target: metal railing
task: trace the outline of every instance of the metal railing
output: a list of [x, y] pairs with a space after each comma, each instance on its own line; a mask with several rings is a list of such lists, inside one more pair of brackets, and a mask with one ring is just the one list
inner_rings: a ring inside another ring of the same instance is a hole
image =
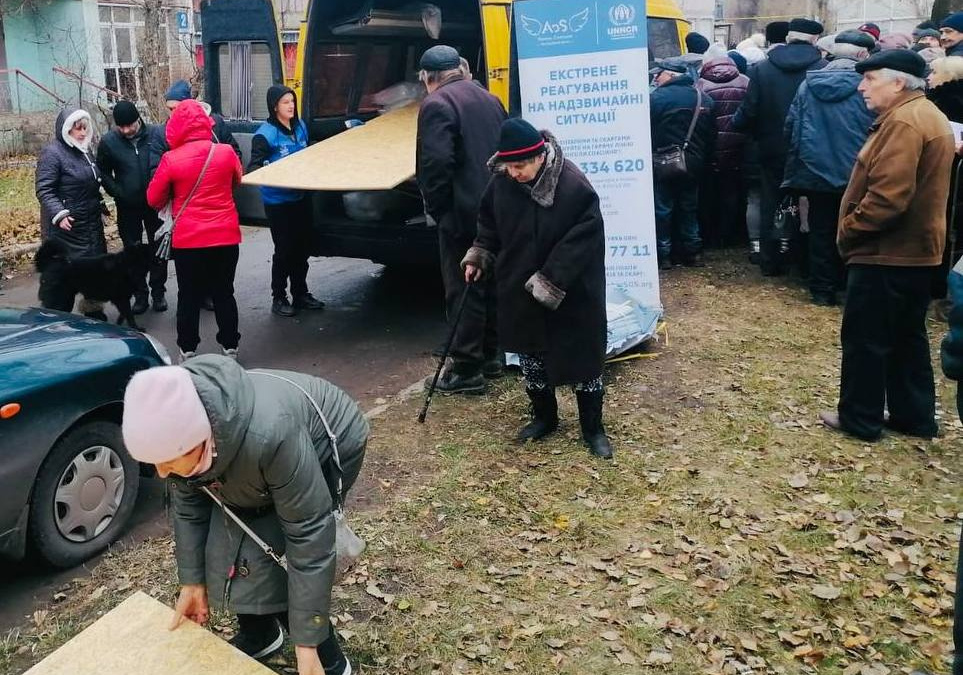
[[108, 102], [116, 102], [123, 98], [122, 94], [87, 79], [78, 74], [60, 67], [52, 67], [53, 72], [75, 80], [83, 85], [88, 86], [100, 92], [105, 93], [108, 97]]
[[[21, 94], [21, 80], [25, 80], [39, 91], [53, 99], [61, 106], [65, 105], [66, 101], [51, 90], [33, 78], [25, 72], [18, 68], [0, 69], [0, 76], [6, 75], [8, 79], [7, 85], [10, 84], [9, 79], [10, 75], [14, 75], [14, 81], [16, 93], [16, 99], [17, 113], [22, 115]], [[11, 109], [13, 106], [13, 101], [9, 101]], [[8, 95], [13, 92], [7, 92]]]

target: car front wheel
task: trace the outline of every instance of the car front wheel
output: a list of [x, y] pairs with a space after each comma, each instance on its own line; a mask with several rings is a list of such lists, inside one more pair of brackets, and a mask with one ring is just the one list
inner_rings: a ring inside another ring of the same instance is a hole
[[29, 524], [31, 543], [42, 558], [57, 567], [69, 567], [79, 564], [113, 542], [125, 528], [135, 505], [139, 484], [139, 466], [124, 449], [119, 425], [105, 421], [93, 421], [74, 429], [56, 443], [40, 469], [31, 502]]

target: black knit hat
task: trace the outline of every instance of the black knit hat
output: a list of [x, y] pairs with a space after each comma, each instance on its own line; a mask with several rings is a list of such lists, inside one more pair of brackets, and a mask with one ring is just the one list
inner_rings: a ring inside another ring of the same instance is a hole
[[872, 70], [891, 69], [921, 78], [926, 77], [927, 66], [926, 61], [916, 52], [905, 49], [895, 49], [880, 52], [855, 65], [855, 71], [861, 74]]
[[140, 118], [140, 114], [134, 103], [125, 100], [121, 100], [116, 103], [113, 108], [112, 113], [114, 121], [117, 126], [127, 126], [132, 124]]
[[765, 37], [768, 44], [777, 44], [784, 43], [789, 30], [789, 22], [783, 21], [775, 21], [766, 25], [765, 30]]
[[876, 45], [876, 41], [870, 34], [857, 30], [846, 30], [837, 34], [834, 41], [837, 44], [851, 44], [871, 51]]
[[526, 121], [520, 118], [511, 118], [504, 121], [501, 127], [500, 136], [496, 157], [498, 161], [507, 162], [521, 161], [535, 157], [545, 152], [545, 141], [542, 135], [536, 128]]
[[698, 54], [703, 54], [708, 50], [710, 43], [706, 37], [696, 32], [691, 32], [686, 35], [685, 40], [686, 48], [689, 53]]
[[458, 69], [460, 65], [460, 55], [456, 49], [447, 45], [435, 45], [424, 52], [420, 60], [419, 65], [421, 70], [432, 72], [440, 72]]
[[790, 21], [788, 28], [789, 32], [796, 32], [816, 36], [821, 35], [824, 31], [823, 25], [817, 21], [803, 18], [795, 18]]

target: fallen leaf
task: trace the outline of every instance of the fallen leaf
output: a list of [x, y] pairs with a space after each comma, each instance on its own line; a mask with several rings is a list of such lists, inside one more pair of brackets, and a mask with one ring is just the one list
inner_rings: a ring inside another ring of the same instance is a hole
[[555, 638], [551, 638], [546, 640], [546, 644], [553, 649], [561, 649], [567, 644], [566, 640]]
[[616, 641], [620, 640], [620, 636], [618, 632], [614, 631], [607, 631], [600, 634], [601, 638], [607, 641]]
[[672, 663], [672, 654], [668, 652], [660, 650], [651, 650], [646, 659], [646, 665], [664, 665]]
[[826, 600], [833, 600], [839, 598], [841, 594], [841, 590], [831, 585], [816, 585], [811, 588], [811, 594], [816, 597]]
[[789, 477], [788, 482], [791, 487], [798, 489], [805, 487], [809, 484], [808, 476], [804, 473], [800, 472], [793, 475]]

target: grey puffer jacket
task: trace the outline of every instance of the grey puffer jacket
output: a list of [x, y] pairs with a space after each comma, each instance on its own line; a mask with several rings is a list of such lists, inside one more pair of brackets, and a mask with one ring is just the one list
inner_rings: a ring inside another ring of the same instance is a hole
[[[93, 156], [67, 143], [67, 133], [81, 111], [77, 109], [63, 109], [58, 116], [54, 128], [54, 139], [43, 148], [37, 162], [35, 178], [36, 195], [41, 207], [41, 235], [44, 240], [55, 238], [63, 242], [72, 257], [85, 257], [107, 253], [103, 221], [103, 204], [100, 190], [101, 178]], [[70, 232], [63, 229], [58, 224], [68, 215], [73, 222]]]
[[[210, 470], [192, 479], [170, 478], [178, 571], [181, 584], [206, 583], [211, 603], [238, 613], [264, 614], [288, 611], [291, 638], [296, 645], [316, 646], [328, 636], [330, 598], [335, 572], [335, 522], [332, 512], [334, 499], [322, 467], [329, 464], [332, 452], [330, 441], [315, 409], [300, 390], [288, 382], [260, 373], [274, 373], [299, 384], [318, 403], [338, 441], [345, 492], [354, 483], [360, 469], [370, 427], [357, 404], [342, 390], [322, 379], [286, 371], [246, 371], [230, 358], [208, 354], [185, 363], [213, 427], [216, 457]], [[287, 575], [198, 488], [204, 484], [217, 494], [262, 538], [288, 559]]]

